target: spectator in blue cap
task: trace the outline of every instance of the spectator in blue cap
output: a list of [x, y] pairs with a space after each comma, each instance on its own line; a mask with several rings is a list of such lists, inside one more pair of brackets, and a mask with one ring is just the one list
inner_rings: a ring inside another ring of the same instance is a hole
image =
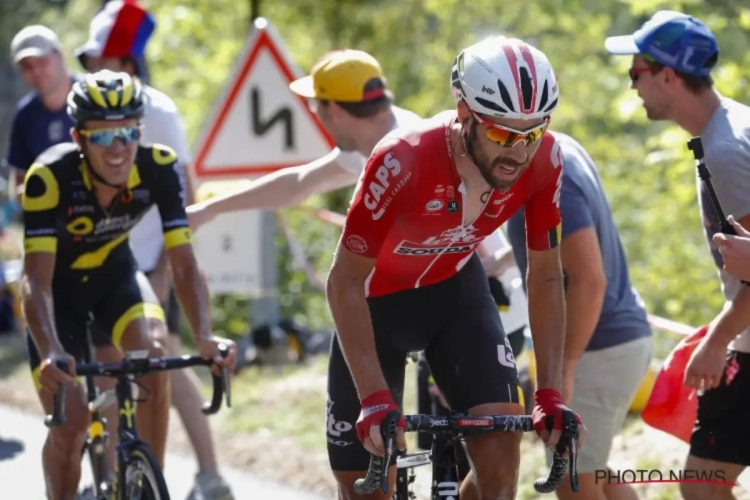
[[610, 37], [605, 40], [605, 48], [613, 55], [633, 55], [633, 64], [629, 71], [632, 87], [637, 90], [644, 103], [648, 118], [652, 120], [671, 120], [686, 129], [695, 128], [694, 124], [695, 106], [686, 106], [686, 100], [693, 104], [696, 98], [707, 104], [706, 110], [718, 101], [712, 87], [713, 83], [710, 73], [717, 62], [719, 53], [715, 37], [706, 25], [691, 16], [673, 11], [659, 11], [637, 31], [631, 35]]
[[[711, 173], [712, 184], [727, 216], [732, 215], [743, 227], [750, 227], [750, 108], [722, 95], [714, 88], [711, 71], [717, 63], [719, 51], [716, 39], [709, 28], [696, 18], [675, 11], [659, 11], [633, 35], [607, 38], [604, 45], [610, 53], [633, 55], [630, 73], [633, 89], [638, 91], [650, 120], [670, 120], [693, 136], [701, 136], [705, 162]], [[698, 412], [685, 469], [726, 483], [697, 482], [680, 484], [683, 498], [693, 500], [734, 498], [731, 486], [750, 463], [750, 433], [746, 430], [750, 417], [750, 289], [724, 269], [724, 257], [717, 243], [722, 243], [721, 238], [713, 238], [721, 229], [719, 216], [705, 185], [696, 174], [699, 207], [704, 229], [725, 297], [725, 306], [710, 323], [708, 332], [691, 357], [685, 373], [685, 383], [698, 390]], [[717, 471], [724, 471], [724, 477], [711, 476]]]

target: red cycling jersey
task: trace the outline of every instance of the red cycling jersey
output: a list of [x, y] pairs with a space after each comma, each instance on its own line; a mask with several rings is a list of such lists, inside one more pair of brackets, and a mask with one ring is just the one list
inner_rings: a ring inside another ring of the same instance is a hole
[[341, 243], [350, 251], [376, 260], [374, 268], [366, 282], [366, 296], [373, 297], [433, 284], [447, 279], [459, 271], [485, 237], [493, 233], [521, 207], [525, 209], [528, 248], [532, 250], [547, 250], [557, 246], [560, 236], [559, 198], [562, 181], [562, 153], [553, 136], [546, 132], [530, 165], [513, 186], [506, 190], [493, 189], [477, 219], [467, 225], [463, 219], [462, 198], [464, 188], [453, 158], [451, 142], [451, 129], [457, 118], [454, 112], [445, 112], [423, 122], [418, 128], [400, 129], [386, 137], [376, 146], [360, 178], [347, 216]]

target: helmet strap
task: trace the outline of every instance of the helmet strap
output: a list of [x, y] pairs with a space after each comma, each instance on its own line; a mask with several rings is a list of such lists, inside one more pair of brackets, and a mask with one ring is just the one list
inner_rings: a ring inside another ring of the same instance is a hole
[[476, 131], [478, 124], [476, 120], [472, 120], [470, 127], [470, 133], [468, 137], [463, 127], [462, 128], [460, 137], [462, 145], [466, 155], [474, 164], [478, 166], [478, 164], [474, 157], [474, 146], [470, 139], [471, 136], [475, 136]]

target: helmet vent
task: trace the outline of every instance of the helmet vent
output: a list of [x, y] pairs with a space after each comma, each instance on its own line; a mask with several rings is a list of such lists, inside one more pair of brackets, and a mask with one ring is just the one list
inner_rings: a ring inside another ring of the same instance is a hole
[[488, 109], [491, 109], [499, 113], [504, 114], [508, 112], [508, 110], [502, 107], [495, 102], [481, 97], [476, 97], [474, 100], [482, 106]]
[[513, 112], [515, 112], [512, 99], [511, 100], [510, 94], [507, 88], [499, 78], [497, 81], [499, 90], [500, 92], [500, 96], [507, 109]]
[[520, 82], [521, 90], [523, 101], [523, 110], [532, 110], [533, 104], [532, 100], [533, 96], [533, 83], [527, 67], [520, 67]]
[[543, 88], [539, 106], [539, 109], [544, 109], [547, 102], [549, 98], [549, 88], [548, 81], [545, 80]]

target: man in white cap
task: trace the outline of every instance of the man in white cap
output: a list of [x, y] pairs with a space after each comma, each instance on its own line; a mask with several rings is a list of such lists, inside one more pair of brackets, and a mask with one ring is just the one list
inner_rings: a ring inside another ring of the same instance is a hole
[[26, 84], [33, 89], [19, 101], [12, 125], [7, 161], [14, 169], [11, 173], [14, 190], [22, 185], [25, 172], [42, 152], [55, 144], [71, 141], [70, 130], [73, 124], [66, 111], [66, 100], [74, 79], [68, 72], [64, 60], [62, 46], [56, 34], [50, 29], [41, 25], [31, 25], [20, 30], [13, 38], [10, 49], [11, 59]]
[[[115, 0], [109, 2], [99, 10], [91, 22], [89, 40], [76, 50], [76, 55], [84, 68], [92, 72], [104, 69], [126, 72], [141, 78], [144, 69], [142, 63], [147, 44], [156, 26], [155, 18], [138, 2]], [[191, 370], [170, 371], [171, 402], [179, 414], [195, 452], [199, 467], [194, 493], [197, 497], [209, 500], [229, 500], [233, 498], [230, 488], [220, 476], [210, 427], [207, 418], [201, 411], [202, 397], [198, 389], [199, 381]], [[159, 212], [153, 207], [129, 233], [130, 244], [139, 267], [148, 277], [164, 308], [169, 334], [166, 347], [171, 355], [180, 355], [180, 326], [181, 312], [172, 287], [164, 246]], [[183, 167], [192, 160], [179, 111], [173, 100], [165, 94], [145, 84], [146, 108], [142, 122], [145, 142], [164, 144], [174, 149]], [[109, 343], [108, 336], [92, 331], [97, 360], [106, 361], [120, 360], [121, 354]], [[185, 175], [187, 186], [187, 204], [193, 203], [193, 192], [189, 176]], [[110, 448], [110, 457], [114, 458], [114, 449]], [[116, 417], [108, 421], [116, 423]]]

